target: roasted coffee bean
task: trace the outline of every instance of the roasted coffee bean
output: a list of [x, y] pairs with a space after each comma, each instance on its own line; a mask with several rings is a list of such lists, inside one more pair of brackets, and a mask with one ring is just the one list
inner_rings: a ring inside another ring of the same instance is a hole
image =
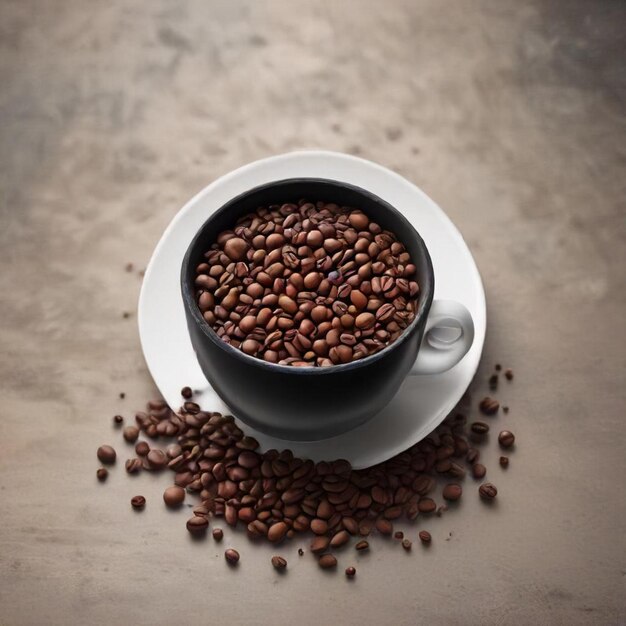
[[133, 425], [128, 425], [123, 430], [123, 436], [126, 441], [130, 443], [134, 443], [137, 439], [139, 435], [139, 429]]
[[369, 545], [368, 541], [364, 540], [360, 540], [355, 546], [356, 551], [365, 551], [369, 550]]
[[394, 534], [394, 538], [400, 540], [402, 540], [404, 537], [404, 533], [401, 531], [396, 531]]
[[489, 425], [484, 422], [476, 421], [478, 422], [473, 422], [471, 425], [471, 430], [476, 434], [483, 435], [489, 432]]
[[448, 501], [455, 501], [459, 500], [462, 494], [462, 488], [460, 484], [454, 483], [450, 483], [445, 486], [442, 493], [443, 498]]
[[328, 547], [330, 543], [330, 538], [326, 536], [316, 536], [312, 541], [310, 545], [310, 549], [312, 553], [316, 554], [324, 552]]
[[472, 473], [474, 478], [480, 479], [484, 477], [486, 473], [486, 467], [483, 465], [479, 463], [475, 463], [472, 467]]
[[144, 496], [138, 495], [131, 498], [131, 506], [135, 509], [141, 509], [145, 506], [146, 502], [146, 500]]
[[280, 556], [273, 556], [271, 560], [272, 565], [276, 570], [283, 571], [287, 568], [287, 563], [286, 559]]
[[287, 525], [283, 522], [278, 522], [269, 527], [267, 538], [272, 542], [277, 543], [283, 540], [288, 530]]
[[120, 415], [115, 415], [113, 418], [114, 425], [118, 427], [122, 425], [124, 421], [124, 418]]
[[347, 531], [343, 530], [333, 536], [330, 542], [330, 546], [333, 548], [337, 548], [346, 544], [350, 540], [350, 536]]
[[138, 456], [142, 457], [146, 456], [149, 452], [150, 451], [150, 447], [148, 443], [143, 441], [139, 441], [135, 446], [135, 451]]
[[318, 564], [323, 569], [328, 569], [336, 567], [337, 563], [337, 559], [331, 554], [325, 554], [319, 557]]
[[509, 458], [505, 456], [501, 456], [499, 460], [500, 466], [504, 468], [508, 467], [509, 463]]
[[108, 476], [108, 470], [105, 468], [99, 468], [97, 471], [97, 476], [98, 480], [102, 482], [106, 480]]
[[432, 499], [428, 498], [421, 498], [418, 503], [418, 508], [419, 512], [424, 513], [433, 513], [436, 509], [436, 503]]
[[151, 449], [146, 458], [148, 462], [151, 469], [158, 470], [162, 469], [166, 466], [168, 461], [167, 457], [163, 451], [159, 449]]
[[505, 448], [509, 448], [513, 445], [515, 441], [515, 437], [513, 433], [509, 431], [505, 430], [500, 432], [498, 437], [498, 441], [501, 446]]
[[127, 459], [125, 463], [125, 468], [128, 474], [133, 474], [139, 472], [142, 468], [142, 461], [138, 458], [131, 459]]
[[466, 460], [472, 465], [479, 461], [480, 455], [480, 451], [474, 448], [470, 448], [467, 453]]
[[412, 547], [412, 542], [408, 539], [403, 539], [402, 543], [402, 547], [407, 551], [410, 551]]
[[193, 394], [193, 393], [190, 387], [186, 386], [182, 388], [181, 393], [182, 397], [186, 400], [190, 400]]
[[207, 518], [203, 516], [193, 516], [187, 521], [186, 526], [188, 531], [193, 535], [201, 535], [205, 533], [209, 525], [209, 522]]
[[420, 541], [424, 544], [430, 544], [432, 540], [431, 534], [427, 531], [423, 530], [419, 532], [419, 537]]
[[225, 558], [229, 565], [236, 565], [240, 559], [240, 555], [237, 550], [231, 548], [226, 550], [224, 554]]
[[185, 498], [185, 490], [178, 486], [174, 485], [166, 488], [163, 494], [163, 499], [165, 503], [168, 507], [176, 507], [181, 505]]
[[[251, 356], [282, 365], [323, 367], [347, 363], [377, 352], [396, 339], [414, 317], [419, 287], [413, 279], [417, 270], [404, 246], [395, 236], [353, 209], [324, 202], [313, 204], [305, 212], [299, 205], [283, 204], [276, 210], [261, 206], [256, 212], [244, 215], [233, 229], [221, 232], [201, 263], [196, 268], [197, 303], [204, 317], [221, 339]], [[368, 224], [366, 232], [356, 232], [349, 219]], [[191, 389], [185, 387], [181, 392], [186, 401], [191, 397]], [[365, 341], [359, 342], [356, 335], [361, 333]], [[288, 336], [292, 329], [298, 333]], [[188, 413], [198, 412], [187, 408]]]
[[213, 539], [218, 542], [222, 541], [223, 537], [223, 530], [220, 528], [214, 528], [212, 532]]
[[390, 521], [383, 518], [381, 518], [376, 521], [375, 526], [380, 534], [388, 536], [392, 534], [393, 530], [393, 525]]
[[487, 500], [493, 500], [497, 495], [497, 490], [495, 486], [491, 483], [483, 483], [479, 488], [479, 494], [482, 499]]
[[480, 402], [479, 407], [482, 412], [487, 415], [492, 415], [497, 413], [500, 405], [498, 401], [491, 397], [487, 396]]
[[513, 371], [512, 369], [508, 368], [507, 368], [504, 373], [506, 379], [510, 381], [512, 380], [514, 376]]
[[100, 461], [105, 464], [113, 464], [116, 459], [116, 452], [114, 448], [108, 445], [103, 445], [98, 448], [97, 452], [97, 456]]
[[356, 575], [356, 571], [355, 567], [351, 566], [350, 566], [345, 569], [345, 573], [346, 577], [351, 578], [352, 578]]

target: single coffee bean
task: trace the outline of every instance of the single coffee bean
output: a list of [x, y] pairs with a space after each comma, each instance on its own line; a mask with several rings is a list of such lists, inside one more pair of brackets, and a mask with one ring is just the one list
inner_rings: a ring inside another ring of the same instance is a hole
[[190, 387], [186, 386], [181, 389], [181, 395], [184, 399], [188, 400], [192, 398], [193, 393]]
[[482, 499], [487, 500], [493, 500], [497, 495], [497, 490], [495, 486], [491, 483], [483, 483], [479, 488], [479, 494]]
[[459, 500], [462, 494], [462, 488], [460, 484], [454, 483], [450, 483], [445, 486], [442, 493], [443, 498], [448, 501], [455, 501]]
[[333, 536], [330, 542], [330, 546], [333, 548], [337, 548], [344, 545], [349, 541], [350, 537], [349, 533], [343, 529]]
[[271, 559], [272, 566], [277, 570], [281, 571], [285, 570], [287, 566], [287, 562], [286, 559], [280, 556], [273, 556]]
[[388, 536], [392, 534], [393, 530], [393, 524], [388, 520], [383, 518], [379, 518], [376, 522], [375, 526], [380, 534]]
[[163, 499], [165, 503], [168, 507], [176, 507], [181, 505], [185, 498], [185, 490], [178, 486], [174, 485], [166, 488], [163, 494]]
[[352, 578], [356, 575], [356, 571], [355, 567], [351, 566], [350, 566], [345, 569], [345, 573], [346, 577], [351, 578]]
[[205, 533], [209, 525], [209, 522], [207, 518], [203, 516], [193, 516], [187, 521], [186, 526], [188, 531], [193, 535], [201, 535]]
[[337, 563], [337, 559], [333, 555], [328, 553], [321, 556], [318, 561], [319, 566], [323, 569], [328, 569], [336, 567]]
[[472, 468], [472, 473], [474, 478], [480, 479], [484, 477], [486, 474], [486, 467], [483, 465], [479, 463], [475, 463]]
[[467, 453], [466, 458], [467, 462], [472, 465], [478, 461], [480, 457], [480, 451], [474, 448], [470, 448]]
[[412, 547], [412, 542], [408, 539], [403, 539], [402, 543], [402, 547], [407, 551], [410, 551]]
[[131, 498], [131, 506], [135, 509], [141, 509], [145, 507], [146, 501], [145, 497], [140, 495], [138, 495]]
[[139, 441], [135, 446], [135, 451], [138, 456], [142, 457], [146, 456], [149, 452], [150, 448], [148, 443], [144, 441]]
[[235, 565], [239, 562], [240, 558], [240, 554], [234, 549], [227, 549], [224, 554], [225, 558], [226, 561], [231, 565]]
[[418, 508], [419, 512], [424, 513], [431, 513], [435, 511], [437, 507], [435, 502], [430, 498], [424, 498], [424, 497], [419, 500], [418, 504]]
[[134, 443], [137, 439], [139, 435], [139, 429], [133, 425], [128, 425], [123, 430], [123, 436], [126, 441], [130, 443]]
[[128, 474], [133, 474], [139, 472], [142, 468], [142, 461], [138, 458], [134, 458], [130, 459], [127, 459], [125, 463], [125, 468]]
[[505, 430], [500, 432], [498, 439], [500, 445], [505, 448], [509, 448], [513, 445], [515, 441], [515, 437], [513, 433], [509, 431]]
[[497, 374], [493, 374], [489, 379], [489, 386], [490, 390], [494, 391], [497, 389], [498, 385], [498, 380], [499, 378]]
[[158, 470], [162, 469], [166, 466], [168, 461], [167, 457], [163, 451], [159, 449], [151, 449], [147, 456], [147, 460], [151, 469]]
[[369, 550], [369, 545], [368, 541], [364, 540], [360, 540], [355, 546], [356, 551], [364, 551]]
[[223, 537], [223, 530], [220, 528], [214, 528], [212, 532], [213, 539], [218, 542], [222, 541]]
[[106, 480], [108, 476], [108, 470], [105, 468], [99, 468], [97, 471], [97, 476], [98, 480], [102, 482]]
[[120, 426], [123, 424], [124, 420], [124, 418], [120, 415], [115, 415], [113, 418], [114, 425], [119, 427]]
[[113, 464], [116, 459], [116, 452], [112, 446], [108, 445], [103, 445], [98, 448], [97, 452], [97, 456], [100, 461], [105, 464]]
[[509, 463], [509, 458], [505, 456], [501, 456], [499, 460], [500, 466], [504, 468], [508, 467]]
[[394, 538], [400, 540], [402, 540], [404, 537], [404, 533], [401, 531], [396, 531], [394, 534]]
[[269, 527], [267, 537], [272, 543], [277, 543], [283, 540], [288, 530], [287, 525], [283, 522], [278, 522]]
[[514, 376], [513, 371], [512, 369], [508, 368], [507, 368], [504, 373], [506, 379], [510, 381], [512, 380]]
[[480, 402], [479, 407], [482, 412], [487, 415], [492, 415], [497, 413], [500, 405], [498, 401], [491, 397], [487, 396]]
[[478, 422], [473, 422], [471, 425], [471, 430], [475, 433], [481, 435], [488, 433], [489, 429], [489, 425], [483, 422], [477, 421]]
[[427, 531], [423, 530], [419, 532], [419, 537], [420, 541], [424, 544], [430, 544], [432, 540], [432, 538], [431, 534]]
[[310, 549], [312, 553], [316, 554], [324, 552], [328, 547], [330, 543], [330, 538], [326, 536], [316, 536], [312, 541], [310, 545]]

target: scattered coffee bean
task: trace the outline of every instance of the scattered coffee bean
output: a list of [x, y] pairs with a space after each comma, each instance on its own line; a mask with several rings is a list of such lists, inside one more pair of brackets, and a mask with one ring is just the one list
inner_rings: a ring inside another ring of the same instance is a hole
[[487, 396], [480, 402], [479, 407], [482, 412], [487, 415], [493, 415], [497, 413], [500, 405], [498, 401], [491, 397]]
[[474, 478], [478, 479], [482, 479], [486, 474], [486, 467], [483, 465], [479, 463], [475, 463], [472, 467], [472, 473]]
[[146, 500], [144, 496], [138, 495], [131, 498], [131, 504], [133, 508], [137, 509], [141, 509], [145, 506], [146, 502]]
[[508, 368], [507, 368], [504, 373], [506, 379], [510, 381], [512, 380], [514, 376], [513, 371], [512, 369]]
[[318, 563], [320, 567], [324, 569], [328, 569], [336, 567], [337, 563], [337, 559], [332, 554], [328, 553], [319, 557]]
[[419, 537], [420, 541], [424, 544], [430, 544], [432, 540], [432, 538], [431, 534], [427, 531], [423, 530], [419, 532]]
[[185, 498], [185, 490], [181, 487], [174, 485], [166, 488], [163, 494], [163, 499], [165, 503], [168, 507], [176, 507], [181, 505]]
[[262, 208], [241, 217], [233, 229], [221, 232], [196, 269], [195, 285], [198, 306], [207, 322], [221, 339], [251, 356], [282, 365], [323, 367], [347, 363], [378, 352], [398, 338], [415, 317], [419, 287], [415, 279], [416, 269], [407, 250], [394, 234], [383, 229], [359, 210], [322, 202], [315, 204], [303, 201]]
[[148, 443], [144, 441], [139, 441], [135, 446], [135, 451], [137, 455], [141, 457], [145, 457], [149, 452], [150, 451], [150, 447]]
[[497, 363], [495, 365], [495, 370], [499, 372], [502, 368], [501, 364]]
[[119, 398], [122, 399], [123, 399], [127, 396], [126, 395], [124, 392], [120, 392], [119, 394]]
[[460, 484], [454, 483], [450, 483], [445, 486], [442, 493], [443, 498], [448, 501], [455, 501], [459, 500], [462, 494], [462, 488]]
[[298, 549], [298, 554], [299, 556], [303, 556], [304, 554], [304, 550], [301, 548]]
[[161, 450], [157, 449], [151, 449], [147, 456], [147, 460], [151, 469], [157, 470], [162, 469], [167, 465], [167, 457], [165, 453]]
[[504, 468], [508, 467], [509, 463], [509, 458], [505, 456], [500, 456], [499, 460], [500, 466]]
[[218, 542], [222, 541], [224, 534], [223, 535], [223, 530], [220, 528], [214, 528], [212, 532], [213, 539]]
[[493, 500], [497, 495], [497, 490], [495, 486], [491, 483], [483, 483], [479, 488], [479, 494], [482, 499], [487, 500]]
[[138, 473], [142, 468], [142, 461], [138, 458], [132, 458], [126, 460], [125, 464], [125, 468], [127, 473], [132, 474]]
[[498, 382], [499, 378], [497, 374], [493, 374], [489, 379], [489, 386], [490, 390], [494, 391], [496, 390], [498, 386]]
[[467, 462], [471, 465], [475, 464], [479, 460], [480, 456], [480, 451], [474, 448], [470, 448], [468, 451], [466, 458]]
[[128, 425], [123, 430], [123, 436], [126, 441], [130, 443], [134, 443], [137, 439], [139, 435], [139, 429], [133, 425]]
[[478, 422], [473, 422], [471, 425], [471, 429], [473, 433], [481, 435], [488, 433], [489, 429], [489, 425], [483, 422], [477, 421]]
[[99, 468], [97, 471], [97, 476], [98, 480], [102, 482], [106, 480], [108, 477], [108, 470], [105, 468]]
[[273, 566], [276, 570], [282, 571], [286, 569], [287, 565], [287, 563], [286, 559], [280, 556], [274, 556], [271, 558], [271, 562]]
[[507, 414], [509, 413], [509, 407], [507, 406], [503, 406], [502, 408], [504, 413]]
[[380, 534], [387, 536], [391, 535], [393, 531], [393, 525], [388, 519], [380, 518], [376, 521], [375, 526]]
[[360, 540], [355, 546], [356, 551], [365, 551], [369, 550], [369, 545], [368, 541], [364, 540]]
[[507, 430], [499, 432], [498, 440], [500, 445], [505, 448], [509, 448], [513, 445], [515, 441], [515, 437], [513, 433]]
[[225, 559], [230, 565], [234, 565], [238, 563], [240, 559], [240, 555], [237, 550], [230, 548], [232, 549], [227, 549], [224, 554], [225, 558]]
[[398, 540], [402, 540], [404, 537], [404, 533], [401, 531], [396, 531], [394, 534], [394, 538]]
[[330, 547], [335, 549], [340, 547], [344, 545], [349, 542], [350, 536], [348, 532], [343, 529], [333, 536], [330, 542]]
[[192, 398], [193, 394], [193, 393], [190, 387], [186, 386], [184, 387], [183, 387], [181, 391], [181, 395], [184, 399], [188, 400]]
[[100, 461], [105, 464], [113, 464], [116, 459], [116, 452], [114, 448], [109, 445], [103, 445], [98, 448], [97, 452], [97, 456]]
[[191, 517], [186, 524], [187, 529], [191, 534], [196, 535], [201, 535], [205, 533], [209, 526], [209, 522], [207, 518], [203, 516], [196, 516]]
[[345, 573], [346, 577], [351, 578], [352, 578], [356, 575], [356, 571], [355, 567], [351, 566], [350, 566], [345, 569]]
[[122, 425], [124, 421], [124, 420], [123, 416], [119, 415], [115, 415], [113, 418], [114, 425], [118, 427]]
[[402, 546], [406, 551], [410, 551], [412, 547], [412, 542], [408, 539], [403, 539], [402, 542]]

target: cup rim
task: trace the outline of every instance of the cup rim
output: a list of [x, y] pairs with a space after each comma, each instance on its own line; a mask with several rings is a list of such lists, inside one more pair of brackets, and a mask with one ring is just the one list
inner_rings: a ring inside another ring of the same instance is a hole
[[[190, 312], [196, 324], [210, 341], [224, 352], [243, 362], [260, 368], [267, 371], [293, 375], [310, 375], [321, 376], [363, 368], [385, 357], [407, 340], [412, 332], [427, 315], [434, 297], [434, 272], [430, 255], [427, 247], [421, 236], [405, 216], [393, 206], [375, 194], [356, 185], [326, 178], [316, 177], [294, 177], [272, 181], [258, 185], [233, 197], [213, 212], [198, 229], [188, 246], [181, 267], [181, 288], [184, 307]], [[187, 278], [192, 253], [205, 230], [218, 216], [226, 213], [249, 195], [278, 185], [304, 183], [324, 183], [350, 190], [365, 197], [374, 202], [403, 222], [403, 226], [412, 233], [426, 260], [426, 273], [428, 281], [427, 286], [419, 285], [418, 309], [413, 320], [403, 331], [397, 339], [378, 352], [358, 360], [326, 367], [310, 366], [295, 367], [266, 361], [245, 353], [222, 340], [203, 317], [197, 304], [193, 289]]]

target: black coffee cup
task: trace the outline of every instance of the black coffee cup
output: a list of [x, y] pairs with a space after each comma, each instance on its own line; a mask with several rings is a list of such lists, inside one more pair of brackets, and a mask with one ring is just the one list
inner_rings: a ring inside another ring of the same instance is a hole
[[[182, 294], [190, 337], [201, 368], [213, 388], [237, 417], [257, 430], [288, 440], [305, 441], [325, 439], [350, 430], [370, 419], [390, 402], [409, 373], [434, 374], [447, 370], [459, 362], [471, 347], [474, 331], [471, 315], [462, 304], [451, 301], [433, 301], [434, 275], [430, 256], [422, 238], [404, 216], [382, 199], [367, 191], [346, 183], [325, 179], [299, 178], [277, 181], [259, 186], [234, 198], [213, 213], [193, 238], [184, 257], [181, 274]], [[417, 268], [417, 279], [420, 289], [416, 317], [398, 339], [379, 352], [354, 362], [326, 367], [294, 367], [269, 363], [246, 354], [221, 340], [205, 320], [196, 302], [194, 282], [196, 268], [221, 231], [233, 228], [238, 218], [262, 206], [295, 202], [301, 198], [324, 201], [359, 208], [385, 229], [392, 231], [405, 246]]]

